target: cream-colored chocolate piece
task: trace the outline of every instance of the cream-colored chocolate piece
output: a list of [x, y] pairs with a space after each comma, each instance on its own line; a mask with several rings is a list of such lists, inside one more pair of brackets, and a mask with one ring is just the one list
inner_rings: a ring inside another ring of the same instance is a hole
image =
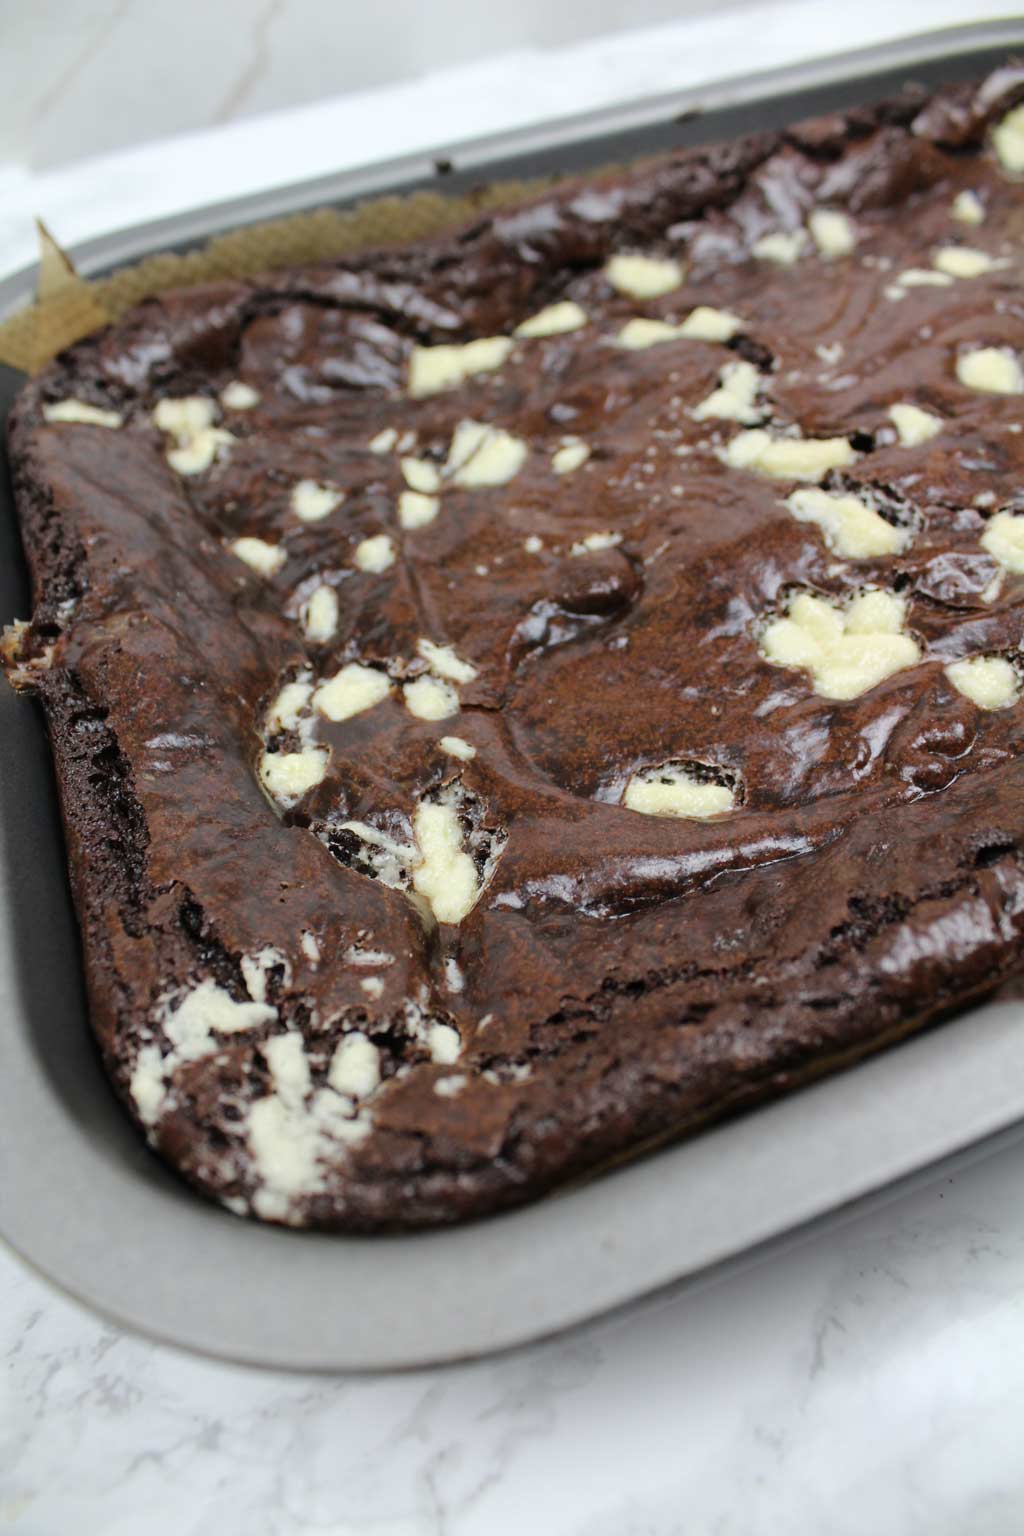
[[337, 487], [309, 479], [305, 479], [296, 483], [291, 492], [290, 505], [292, 513], [304, 523], [312, 523], [321, 521], [340, 505], [343, 499], [343, 494]]
[[515, 337], [527, 339], [540, 338], [573, 332], [585, 326], [588, 320], [586, 312], [577, 304], [571, 301], [561, 301], [549, 305], [517, 326], [514, 332]]
[[753, 364], [745, 360], [737, 360], [726, 365], [721, 372], [719, 386], [692, 410], [691, 415], [696, 421], [712, 418], [732, 420], [747, 424], [756, 423], [764, 417], [764, 410], [757, 405], [757, 397], [762, 385], [762, 376]]
[[335, 1092], [351, 1098], [360, 1099], [370, 1097], [381, 1082], [380, 1049], [361, 1032], [356, 1031], [344, 1036], [334, 1051], [328, 1071], [327, 1082]]
[[622, 534], [614, 531], [603, 531], [593, 533], [574, 543], [569, 551], [572, 556], [581, 556], [591, 553], [599, 552], [619, 545], [622, 541]]
[[308, 674], [305, 678], [296, 679], [284, 685], [268, 708], [265, 718], [265, 727], [269, 733], [286, 732], [294, 732], [299, 729], [300, 719], [307, 711], [313, 691], [313, 684], [307, 680]]
[[909, 530], [894, 526], [881, 517], [875, 509], [855, 495], [830, 493], [815, 486], [795, 491], [787, 498], [786, 507], [799, 522], [815, 524], [820, 528], [828, 546], [843, 558], [856, 559], [876, 558], [893, 555], [905, 548], [910, 538]]
[[326, 774], [330, 752], [321, 748], [306, 747], [296, 752], [262, 752], [259, 762], [259, 776], [262, 784], [273, 799], [285, 807], [290, 807], [304, 794], [322, 781]]
[[229, 546], [232, 553], [258, 574], [265, 577], [271, 577], [281, 569], [287, 558], [286, 551], [282, 547], [253, 536], [243, 536], [233, 541]]
[[628, 350], [640, 350], [678, 339], [680, 334], [678, 326], [662, 320], [639, 317], [628, 320], [615, 337], [615, 345]]
[[465, 1074], [452, 1074], [436, 1080], [433, 1091], [438, 1097], [449, 1098], [458, 1096], [466, 1086], [468, 1079]]
[[551, 469], [557, 475], [562, 476], [572, 473], [586, 463], [590, 456], [590, 447], [579, 438], [566, 438], [551, 457]]
[[982, 546], [1001, 566], [1015, 574], [1024, 574], [1024, 514], [1015, 514], [1006, 509], [997, 513], [987, 524], [980, 540]]
[[384, 455], [388, 453], [395, 447], [398, 440], [397, 430], [393, 427], [382, 428], [369, 442], [368, 447], [369, 451], [376, 455]]
[[396, 557], [394, 543], [390, 536], [382, 533], [362, 540], [355, 548], [354, 559], [357, 568], [364, 572], [372, 574], [381, 574], [393, 565]]
[[267, 1002], [268, 981], [271, 971], [280, 970], [282, 983], [286, 987], [290, 985], [292, 974], [290, 963], [282, 952], [273, 946], [265, 946], [251, 955], [243, 955], [240, 960], [240, 968], [250, 997], [256, 1002], [263, 1004]]
[[1001, 394], [1011, 394], [1024, 393], [1024, 372], [1017, 357], [1007, 349], [991, 347], [982, 347], [965, 352], [958, 357], [956, 365], [957, 379], [967, 387], [977, 391]]
[[400, 461], [400, 466], [405, 483], [410, 489], [425, 494], [437, 493], [441, 485], [441, 476], [438, 467], [430, 461], [413, 457], [403, 457]]
[[413, 888], [427, 900], [439, 923], [460, 923], [473, 908], [480, 893], [480, 885], [475, 864], [463, 845], [463, 830], [454, 805], [436, 801], [423, 801], [417, 807], [413, 821], [414, 831], [421, 858], [413, 873]]
[[442, 1065], [449, 1065], [457, 1060], [461, 1051], [461, 1039], [456, 1029], [452, 1026], [438, 1022], [431, 1025], [427, 1031], [427, 1045], [432, 1061]]
[[543, 548], [543, 540], [536, 534], [527, 536], [523, 543], [523, 548], [526, 553], [531, 554], [538, 554]]
[[88, 424], [110, 429], [120, 428], [123, 423], [123, 416], [117, 412], [103, 409], [74, 398], [70, 398], [57, 402], [46, 404], [42, 407], [44, 419], [49, 423], [75, 423]]
[[377, 1000], [383, 995], [384, 989], [384, 983], [379, 977], [362, 977], [359, 982], [359, 986], [364, 993], [372, 999]]
[[982, 224], [985, 219], [985, 207], [977, 193], [970, 189], [965, 189], [958, 193], [954, 199], [951, 210], [953, 218], [962, 223], [974, 226]]
[[477, 677], [478, 669], [475, 665], [457, 656], [452, 646], [435, 643], [428, 638], [420, 638], [417, 643], [417, 654], [426, 660], [432, 673], [456, 683], [469, 683]]
[[429, 721], [436, 721], [459, 713], [459, 700], [455, 689], [446, 681], [428, 674], [424, 674], [402, 685], [405, 705], [409, 712], [418, 718]]
[[945, 669], [946, 676], [958, 691], [982, 709], [995, 711], [1011, 707], [1020, 697], [1020, 679], [1015, 669], [1005, 658], [998, 656], [975, 656], [948, 665]]
[[514, 344], [509, 337], [495, 336], [475, 340], [465, 344], [443, 344], [425, 347], [414, 347], [409, 360], [408, 379], [408, 393], [414, 398], [422, 398], [461, 386], [470, 378], [483, 373], [496, 371], [504, 364]]
[[992, 131], [992, 143], [1000, 164], [1004, 170], [1014, 176], [1024, 174], [1024, 106], [1018, 106], [1009, 112]]
[[212, 979], [206, 978], [173, 1004], [165, 1002], [160, 1022], [171, 1049], [165, 1056], [156, 1044], [144, 1045], [138, 1055], [128, 1089], [145, 1126], [153, 1127], [166, 1105], [168, 1081], [175, 1070], [186, 1062], [198, 1060], [215, 1052], [218, 1046], [217, 1036], [255, 1029], [277, 1020], [277, 1009], [262, 1002], [238, 1002]]
[[240, 380], [233, 380], [221, 391], [220, 402], [224, 408], [237, 411], [245, 411], [253, 409], [260, 403], [261, 395], [254, 387]]
[[337, 630], [339, 614], [339, 600], [334, 588], [326, 584], [322, 584], [315, 589], [299, 612], [300, 623], [307, 638], [314, 644], [323, 644], [330, 640]]
[[946, 246], [938, 249], [933, 256], [933, 264], [937, 271], [950, 277], [968, 279], [983, 275], [1002, 268], [1006, 265], [1005, 261], [994, 259], [985, 252], [965, 246]]
[[910, 268], [901, 272], [896, 279], [898, 285], [903, 288], [926, 287], [947, 287], [952, 285], [954, 279], [950, 273], [941, 271], [918, 268]]
[[807, 239], [806, 232], [801, 229], [790, 232], [775, 232], [764, 236], [755, 242], [751, 249], [754, 256], [758, 259], [772, 262], [782, 266], [791, 266], [797, 262], [805, 247]]
[[510, 482], [523, 466], [529, 453], [526, 443], [500, 428], [470, 420], [462, 420], [457, 425], [448, 454], [445, 473], [455, 485], [466, 488], [498, 486]]
[[669, 762], [660, 766], [645, 768], [632, 775], [626, 787], [622, 803], [627, 808], [645, 815], [692, 819], [706, 819], [722, 815], [735, 808], [735, 794], [728, 785], [698, 779], [681, 765]]
[[675, 259], [650, 257], [639, 254], [620, 253], [612, 256], [605, 265], [604, 274], [611, 286], [618, 292], [641, 301], [660, 297], [680, 287], [685, 279], [685, 267]]
[[153, 412], [153, 421], [158, 428], [174, 438], [176, 446], [166, 452], [167, 461], [179, 474], [190, 475], [201, 473], [210, 467], [222, 449], [229, 447], [235, 440], [231, 433], [213, 425], [217, 411], [216, 403], [207, 397], [194, 396], [160, 400]]
[[434, 521], [440, 509], [439, 497], [426, 495], [412, 490], [406, 490], [401, 493], [398, 503], [398, 515], [400, 527], [409, 532], [428, 525]]
[[351, 661], [345, 665], [331, 678], [323, 682], [316, 688], [312, 701], [315, 709], [331, 721], [340, 722], [372, 709], [386, 698], [391, 691], [392, 685], [386, 673], [376, 668]]
[[791, 600], [787, 614], [765, 626], [759, 650], [768, 662], [785, 668], [807, 670], [811, 675], [815, 692], [829, 699], [848, 700], [868, 691], [893, 674], [918, 664], [921, 653], [915, 640], [904, 632], [906, 613], [904, 600], [894, 593], [873, 588], [859, 595], [843, 607], [806, 591]]
[[318, 966], [321, 956], [319, 943], [315, 934], [308, 930], [304, 930], [300, 936], [300, 945], [304, 954], [314, 969]]
[[615, 339], [616, 345], [629, 350], [639, 350], [671, 341], [682, 339], [699, 340], [711, 343], [725, 343], [743, 328], [743, 320], [729, 312], [706, 306], [698, 306], [678, 325], [661, 320], [638, 317], [630, 320], [622, 328]]
[[943, 428], [943, 420], [911, 403], [897, 403], [889, 408], [888, 414], [896, 428], [901, 446], [916, 447], [936, 436]]
[[454, 757], [463, 761], [469, 761], [476, 757], [476, 748], [459, 736], [447, 735], [440, 738], [437, 744], [439, 749], [447, 755]]
[[829, 470], [849, 466], [858, 456], [846, 438], [838, 437], [815, 439], [796, 437], [773, 437], [765, 429], [754, 429], [741, 432], [731, 439], [719, 456], [729, 467], [762, 474], [771, 478], [813, 481], [820, 481]]
[[856, 246], [856, 231], [848, 216], [837, 210], [821, 208], [813, 211], [808, 218], [808, 227], [812, 238], [820, 253], [827, 258], [838, 259], [850, 254]]

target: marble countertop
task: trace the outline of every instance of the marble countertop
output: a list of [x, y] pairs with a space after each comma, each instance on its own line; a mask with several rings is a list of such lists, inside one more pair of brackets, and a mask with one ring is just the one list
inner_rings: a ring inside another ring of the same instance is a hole
[[[511, 1355], [456, 1367], [378, 1378], [321, 1377], [252, 1371], [197, 1359], [126, 1334], [77, 1308], [0, 1250], [0, 1531], [33, 1536], [417, 1536], [717, 1536], [1018, 1536], [1024, 1525], [1020, 1382], [1024, 1350], [1024, 1139], [731, 1274]], [[801, 0], [744, 7], [550, 50], [474, 59], [409, 80], [89, 160], [38, 168], [15, 155], [0, 165], [0, 247], [7, 272], [32, 257], [30, 215], [43, 213], [67, 243], [190, 205], [359, 162], [368, 142], [380, 156], [496, 128], [977, 17], [972, 0], [866, 0], [854, 9]], [[252, 25], [269, 29], [281, 6], [262, 6]], [[76, 69], [100, 68], [86, 51]]]

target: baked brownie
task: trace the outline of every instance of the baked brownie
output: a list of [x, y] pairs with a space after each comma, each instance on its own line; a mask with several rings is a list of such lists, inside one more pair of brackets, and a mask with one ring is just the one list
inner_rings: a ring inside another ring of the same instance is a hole
[[975, 1000], [1021, 970], [1024, 917], [1021, 623], [1024, 607], [1023, 71], [1007, 68], [980, 85], [875, 107], [573, 183], [439, 240], [322, 268], [165, 294], [65, 353], [22, 392], [11, 421], [11, 461], [36, 600], [32, 622], [7, 633], [8, 675], [39, 692], [53, 741], [94, 1025], [113, 1084], [155, 1148], [195, 1185], [240, 1215], [347, 1230], [447, 1222], [497, 1209], [844, 1062]]

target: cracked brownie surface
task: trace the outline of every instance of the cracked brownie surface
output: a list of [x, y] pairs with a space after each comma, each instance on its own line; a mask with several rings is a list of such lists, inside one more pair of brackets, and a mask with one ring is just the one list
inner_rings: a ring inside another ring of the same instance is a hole
[[111, 1080], [154, 1147], [195, 1185], [241, 1215], [347, 1230], [442, 1223], [500, 1208], [840, 1064], [982, 996], [1022, 968], [1021, 648], [1024, 568], [1024, 73], [1006, 68], [982, 84], [899, 101], [577, 182], [448, 237], [334, 266], [164, 294], [64, 354], [22, 392], [10, 422], [11, 464], [34, 589], [34, 615], [4, 642], [10, 680], [40, 694], [53, 742], [94, 1025]]

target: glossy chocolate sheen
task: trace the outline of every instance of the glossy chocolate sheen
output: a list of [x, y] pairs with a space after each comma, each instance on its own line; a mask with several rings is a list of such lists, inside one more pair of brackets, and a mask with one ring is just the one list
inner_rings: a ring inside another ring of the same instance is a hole
[[[980, 652], [1018, 658], [1024, 589], [980, 544], [988, 517], [1022, 498], [1024, 396], [979, 393], [957, 381], [956, 358], [967, 346], [1022, 347], [1024, 191], [998, 164], [986, 133], [1024, 93], [1021, 74], [1004, 70], [984, 86], [895, 103], [573, 184], [444, 239], [323, 268], [163, 295], [63, 355], [22, 393], [11, 424], [12, 461], [36, 601], [25, 655], [53, 655], [36, 677], [54, 743], [95, 1028], [111, 1075], [126, 1104], [140, 1040], [159, 1037], [160, 1007], [207, 977], [245, 1000], [241, 957], [271, 946], [288, 960], [268, 980], [275, 1017], [177, 1070], [154, 1142], [197, 1187], [246, 1211], [261, 1183], [247, 1137], [247, 1113], [273, 1087], [262, 1043], [285, 1028], [301, 1032], [315, 1085], [344, 1033], [358, 1028], [380, 1047], [384, 1081], [367, 1102], [373, 1130], [358, 1144], [320, 1147], [316, 1186], [293, 1199], [286, 1220], [349, 1230], [446, 1222], [497, 1209], [846, 1060], [976, 999], [1021, 970], [1024, 896], [1021, 705], [984, 711], [952, 686], [944, 665]], [[447, 643], [478, 669], [452, 719], [414, 719], [395, 693], [366, 714], [316, 728], [332, 754], [327, 778], [280, 815], [256, 778], [266, 706], [303, 666], [323, 678], [349, 660], [410, 665], [420, 636]], [[913, 537], [900, 554], [844, 560], [784, 505], [795, 484], [728, 467], [718, 455], [738, 425], [689, 415], [738, 356], [758, 367], [770, 430], [847, 438], [857, 455], [825, 488], [863, 490]], [[841, 601], [869, 585], [900, 592], [923, 659], [848, 702], [820, 697], [807, 672], [770, 665], [759, 649], [764, 628], [799, 588]], [[413, 806], [456, 777], [503, 850], [474, 908], [461, 923], [430, 924], [407, 895], [363, 874], [337, 824], [354, 818], [410, 843]], [[440, 463], [460, 419], [497, 424], [529, 446], [525, 467], [505, 486], [443, 489], [436, 521], [413, 531], [399, 528], [400, 456], [368, 450], [382, 428], [417, 433], [417, 456]], [[411, 347], [501, 334], [563, 298], [580, 304], [589, 323], [572, 333], [518, 342], [502, 368], [420, 401], [404, 388]], [[165, 396], [215, 395], [236, 378], [260, 391], [256, 408], [222, 415], [237, 441], [205, 474], [176, 475], [150, 413]], [[636, 814], [619, 803], [632, 773], [672, 759], [734, 786], [736, 808], [707, 821]], [[762, 234], [797, 228], [819, 206], [846, 210], [857, 232], [853, 254], [828, 261], [811, 244], [791, 267], [750, 255]], [[736, 313], [743, 327], [727, 345], [686, 339], [633, 352], [611, 342], [633, 316], [680, 320], [698, 304]], [[684, 286], [645, 303], [613, 291], [602, 270], [614, 250], [686, 260]], [[887, 296], [898, 275], [955, 242], [1006, 260], [989, 274]], [[305, 642], [297, 613], [320, 580], [337, 588], [340, 628], [326, 647]], [[301, 524], [289, 508], [291, 487], [302, 478], [333, 483], [345, 498], [322, 522]], [[125, 414], [121, 429], [43, 422], [43, 403], [73, 397]], [[900, 444], [887, 412], [909, 401], [942, 418], [939, 434], [916, 448]], [[282, 544], [288, 559], [271, 578], [252, 573], [227, 547], [240, 534]], [[456, 1061], [433, 1061], [412, 1016], [453, 1024], [462, 1042]], [[376, 576], [355, 567], [355, 545], [386, 531], [398, 559]], [[588, 444], [587, 464], [559, 477], [549, 463], [565, 434]], [[976, 229], [953, 220], [951, 203], [965, 188], [979, 193], [986, 217]], [[391, 955], [372, 997], [352, 949]], [[437, 750], [447, 733], [477, 749], [469, 762]], [[572, 554], [595, 531], [621, 535], [613, 547]]]

